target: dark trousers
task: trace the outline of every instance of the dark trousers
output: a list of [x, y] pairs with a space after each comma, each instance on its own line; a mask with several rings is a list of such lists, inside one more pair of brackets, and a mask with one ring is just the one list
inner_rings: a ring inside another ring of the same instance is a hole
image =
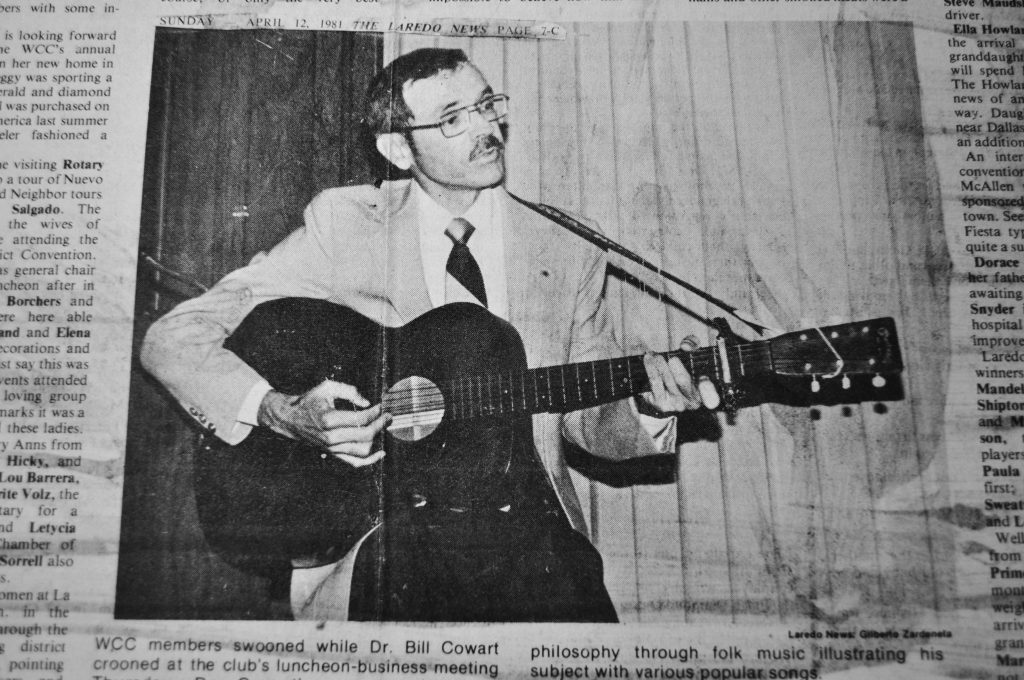
[[449, 512], [391, 518], [383, 530], [363, 544], [355, 564], [349, 613], [351, 620], [541, 622], [617, 622], [617, 616], [603, 583], [603, 562], [597, 550], [563, 518], [544, 515], [525, 517], [520, 513], [483, 510], [460, 514]]

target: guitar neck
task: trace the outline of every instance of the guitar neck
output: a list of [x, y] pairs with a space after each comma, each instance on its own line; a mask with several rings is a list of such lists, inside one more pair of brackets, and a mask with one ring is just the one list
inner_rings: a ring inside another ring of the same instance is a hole
[[[642, 355], [536, 368], [522, 371], [462, 377], [439, 386], [444, 395], [448, 413], [455, 418], [469, 418], [494, 415], [565, 413], [619, 400], [648, 391], [650, 386]], [[728, 377], [742, 377], [772, 372], [771, 352], [769, 343], [762, 341], [729, 346], [725, 350], [728, 360], [724, 366], [719, 347], [661, 353], [664, 357], [679, 356], [693, 377], [709, 377], [717, 383]]]
[[[822, 381], [834, 380], [845, 391], [853, 385], [850, 376], [871, 376], [871, 385], [878, 389], [886, 384], [885, 375], [898, 374], [903, 368], [894, 321], [889, 317], [802, 330], [754, 342], [720, 343], [696, 350], [662, 353], [666, 357], [679, 357], [694, 379], [709, 378], [722, 390], [753, 377], [770, 375], [785, 379], [805, 379], [810, 395], [820, 390]], [[387, 410], [395, 415], [429, 412], [459, 419], [518, 414], [565, 413], [630, 397], [651, 389], [642, 355], [631, 356], [516, 371], [465, 376], [440, 383], [418, 395], [416, 385], [408, 384], [385, 400]], [[727, 408], [735, 408], [736, 402], [730, 404], [723, 401]], [[756, 403], [748, 399], [744, 405]]]

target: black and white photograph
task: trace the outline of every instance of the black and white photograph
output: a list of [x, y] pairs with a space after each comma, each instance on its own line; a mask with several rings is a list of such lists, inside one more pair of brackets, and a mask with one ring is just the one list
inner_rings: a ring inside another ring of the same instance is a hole
[[957, 531], [965, 521], [948, 500], [943, 415], [948, 384], [950, 264], [934, 160], [925, 144], [912, 26], [898, 23], [593, 23], [567, 24], [564, 40], [441, 37], [347, 32], [157, 29], [151, 85], [115, 617], [130, 619], [279, 619], [460, 622], [785, 623], [802, 628], [920, 626], [959, 603], [954, 569]]

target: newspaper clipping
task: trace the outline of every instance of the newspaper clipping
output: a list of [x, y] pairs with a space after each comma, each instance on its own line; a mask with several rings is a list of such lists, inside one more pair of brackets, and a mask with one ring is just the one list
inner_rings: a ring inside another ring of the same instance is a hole
[[1024, 678], [1024, 0], [0, 0], [0, 680], [310, 680], [327, 677], [738, 679]]

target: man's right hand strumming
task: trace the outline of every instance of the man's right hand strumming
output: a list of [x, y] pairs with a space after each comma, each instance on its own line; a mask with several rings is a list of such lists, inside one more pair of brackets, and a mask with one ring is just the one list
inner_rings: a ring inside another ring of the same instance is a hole
[[[332, 453], [336, 457], [355, 467], [373, 464], [383, 457], [384, 451], [371, 451], [376, 437], [391, 420], [391, 415], [382, 412], [381, 404], [370, 407], [369, 402], [351, 385], [327, 380], [301, 395], [288, 395], [272, 390], [267, 393], [260, 404], [258, 415], [258, 423], [286, 437], [303, 441]], [[353, 404], [358, 410], [344, 410], [335, 408], [337, 398]]]

